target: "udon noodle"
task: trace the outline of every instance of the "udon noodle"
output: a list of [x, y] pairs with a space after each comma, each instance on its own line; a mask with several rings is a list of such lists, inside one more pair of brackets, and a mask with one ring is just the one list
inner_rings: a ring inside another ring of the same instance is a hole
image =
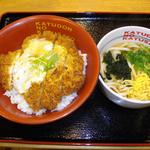
[[110, 88], [111, 89], [122, 96], [130, 99], [143, 100], [143, 101], [150, 100], [150, 47], [146, 45], [138, 43], [128, 42], [123, 42], [125, 43], [120, 43], [111, 47], [105, 51], [102, 55], [101, 64], [101, 75], [104, 81]]

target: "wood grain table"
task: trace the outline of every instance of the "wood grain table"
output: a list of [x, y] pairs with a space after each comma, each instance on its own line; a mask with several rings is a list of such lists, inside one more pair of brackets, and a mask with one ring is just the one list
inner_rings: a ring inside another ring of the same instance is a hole
[[[100, 12], [127, 13], [142, 13], [149, 14], [150, 12], [150, 0], [0, 0], [0, 16], [8, 12], [59, 12]], [[42, 148], [49, 149], [47, 148], [58, 149], [76, 149], [76, 147], [72, 147], [53, 145], [42, 145], [38, 146], [35, 144], [25, 144], [5, 143], [0, 143], [0, 147], [17, 147], [21, 148], [23, 147], [28, 149], [29, 148], [39, 148], [44, 149]], [[96, 147], [85, 146], [87, 147], [78, 147], [78, 149], [141, 149], [139, 150], [146, 149], [150, 149], [150, 147], [124, 146], [126, 147], [117, 146], [119, 147], [108, 146], [104, 146]]]
[[18, 12], [22, 11], [25, 12], [29, 12], [33, 11], [38, 12], [60, 11], [64, 11], [66, 12], [70, 11], [81, 12], [92, 12], [90, 11], [99, 12], [120, 12], [145, 13], [149, 13], [150, 11], [150, 0], [0, 0], [0, 14], [3, 14], [7, 12]]

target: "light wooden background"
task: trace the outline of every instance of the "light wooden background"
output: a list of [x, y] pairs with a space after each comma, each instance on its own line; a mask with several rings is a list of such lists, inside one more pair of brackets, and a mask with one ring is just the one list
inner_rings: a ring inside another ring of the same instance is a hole
[[42, 12], [57, 11], [68, 11], [83, 12], [87, 11], [106, 12], [135, 12], [133, 13], [140, 12], [149, 13], [150, 11], [150, 0], [0, 0], [0, 14], [2, 14], [6, 12], [19, 12], [21, 11], [26, 12], [33, 11], [37, 12], [38, 11]]
[[[121, 12], [140, 13], [150, 13], [150, 0], [0, 0], [0, 16], [5, 13], [8, 12], [55, 12], [62, 11], [67, 12], [71, 11], [76, 12], [114, 12], [118, 13]], [[32, 150], [34, 149], [24, 148], [7, 148], [1, 147], [0, 150]], [[110, 149], [112, 148], [107, 148]], [[143, 149], [142, 147], [141, 150]]]

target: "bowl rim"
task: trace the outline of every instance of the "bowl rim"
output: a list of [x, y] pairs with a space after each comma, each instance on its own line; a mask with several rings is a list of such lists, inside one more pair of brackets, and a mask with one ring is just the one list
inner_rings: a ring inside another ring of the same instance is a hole
[[[43, 119], [45, 120], [40, 120], [40, 122], [37, 120], [32, 120], [32, 122], [26, 121], [26, 118], [25, 120], [20, 118], [19, 121], [17, 116], [16, 118], [14, 114], [10, 115], [15, 117], [11, 118], [8, 116], [0, 109], [0, 116], [1, 116], [7, 119], [17, 123], [23, 124], [27, 124], [32, 125], [48, 123], [53, 122], [57, 120], [61, 119], [69, 115], [82, 106], [82, 104], [86, 101], [93, 91], [95, 87], [98, 80], [99, 71], [100, 67], [100, 65], [99, 61], [100, 61], [98, 49], [94, 40], [92, 37], [85, 28], [84, 28], [80, 25], [76, 23], [76, 22], [64, 17], [59, 16], [55, 15], [32, 15], [34, 16], [30, 16], [19, 19], [7, 25], [0, 30], [0, 35], [7, 30], [12, 28], [17, 24], [24, 22], [28, 22], [29, 20], [43, 18], [48, 19], [52, 18], [56, 20], [61, 20], [68, 23], [72, 26], [72, 25], [80, 31], [82, 30], [82, 31], [88, 38], [90, 40], [94, 50], [96, 57], [94, 60], [96, 60], [95, 71], [95, 75], [93, 79], [93, 82], [90, 83], [90, 87], [88, 89], [88, 93], [87, 91], [83, 99], [79, 101], [77, 101], [74, 105], [75, 100], [70, 104], [62, 110], [61, 109], [62, 113], [60, 116], [59, 114], [55, 117], [49, 118]], [[14, 105], [13, 103], [12, 105]], [[50, 117], [49, 115], [48, 117]]]
[[[119, 30], [130, 29], [135, 29], [136, 28], [137, 29], [150, 30], [150, 29], [145, 27], [139, 26], [122, 26], [124, 27], [119, 27], [112, 30], [105, 34], [100, 40], [97, 45], [98, 48], [98, 50], [101, 44], [101, 42], [102, 44], [104, 40], [110, 36], [110, 35], [115, 33], [116, 32], [121, 31]], [[100, 51], [100, 50], [99, 49], [99, 51]]]
[[[133, 103], [138, 104], [150, 104], [150, 100], [142, 100], [144, 101], [136, 99], [131, 99], [124, 97], [119, 94], [115, 92], [111, 89], [110, 89], [103, 79], [102, 78], [100, 71], [99, 73], [99, 79], [101, 84], [102, 82], [102, 84], [107, 90], [108, 91], [113, 95], [117, 97], [122, 100]], [[134, 28], [139, 29], [149, 30], [150, 32], [150, 29], [145, 27], [139, 26], [122, 26], [124, 27], [120, 27], [112, 30], [103, 36], [100, 41], [99, 41], [97, 45], [99, 52], [100, 55], [101, 53], [100, 47], [101, 45], [104, 41], [106, 39], [110, 36], [116, 32], [121, 31], [119, 30], [130, 29], [128, 28], [132, 29], [136, 29]], [[101, 62], [100, 60], [100, 64], [101, 66]]]

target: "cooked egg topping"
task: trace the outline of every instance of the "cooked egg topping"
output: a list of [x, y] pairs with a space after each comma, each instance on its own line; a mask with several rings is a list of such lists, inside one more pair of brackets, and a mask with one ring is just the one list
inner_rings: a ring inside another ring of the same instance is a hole
[[43, 38], [33, 38], [35, 39], [30, 39], [28, 43], [28, 46], [24, 49], [24, 53], [28, 55], [34, 56], [38, 56], [42, 55], [47, 52], [49, 52], [53, 49], [53, 45], [52, 41], [47, 40]]
[[21, 94], [26, 92], [30, 87], [32, 83], [38, 83], [42, 81], [43, 81], [47, 71], [53, 67], [54, 67], [55, 63], [58, 59], [58, 55], [53, 49], [53, 43], [44, 39], [31, 39], [29, 43], [27, 47], [27, 48], [24, 49], [24, 52], [20, 57], [15, 63], [13, 70], [13, 85], [16, 90]]
[[149, 76], [145, 73], [142, 73], [140, 74], [136, 77], [134, 81], [132, 81], [132, 87], [128, 92], [128, 97], [131, 98], [143, 100], [150, 100], [150, 80]]

